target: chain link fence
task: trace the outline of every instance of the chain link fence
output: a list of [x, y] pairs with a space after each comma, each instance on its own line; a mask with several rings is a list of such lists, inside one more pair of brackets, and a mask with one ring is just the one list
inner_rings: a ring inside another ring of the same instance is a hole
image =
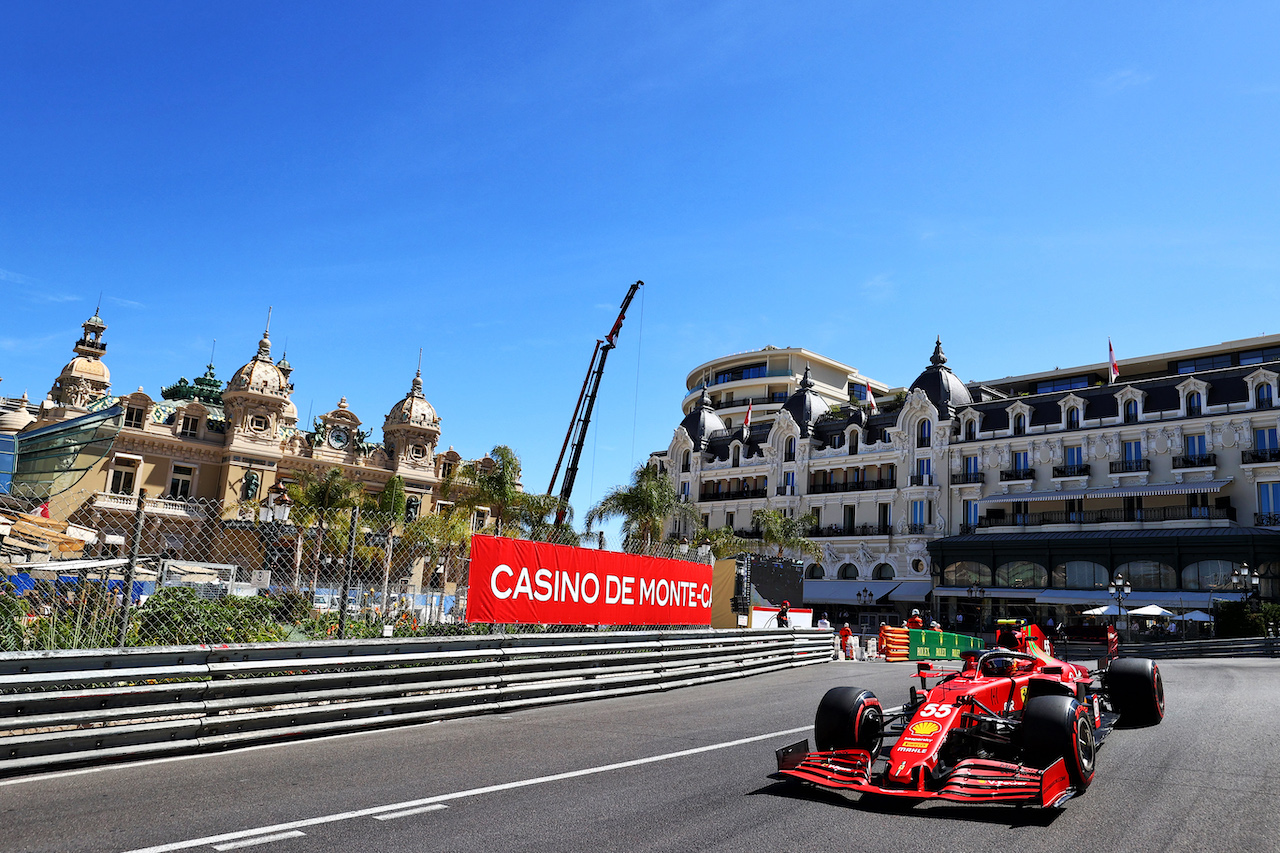
[[[230, 503], [99, 492], [67, 492], [45, 501], [12, 501], [0, 507], [0, 651], [428, 636], [466, 633], [595, 630], [600, 626], [500, 626], [466, 623], [470, 539], [475, 515], [464, 508], [399, 517], [355, 507], [333, 509], [278, 505], [272, 500]], [[598, 533], [584, 535], [536, 521], [532, 524], [485, 528], [482, 532], [603, 550], [618, 550], [707, 563], [712, 559], [707, 549], [669, 543], [613, 543]]]

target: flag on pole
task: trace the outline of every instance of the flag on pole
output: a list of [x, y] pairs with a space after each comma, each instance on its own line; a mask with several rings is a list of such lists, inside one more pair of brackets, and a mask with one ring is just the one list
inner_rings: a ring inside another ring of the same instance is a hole
[[878, 408], [876, 404], [872, 390], [869, 385], [866, 386], [867, 398], [866, 396], [869, 410], [872, 415], [878, 414]]
[[1108, 338], [1109, 360], [1109, 382], [1114, 383], [1119, 375], [1119, 370], [1113, 347], [1110, 338]]
[[750, 429], [752, 406], [752, 401], [749, 400], [746, 414], [743, 423], [743, 431], [744, 439], [749, 437]]

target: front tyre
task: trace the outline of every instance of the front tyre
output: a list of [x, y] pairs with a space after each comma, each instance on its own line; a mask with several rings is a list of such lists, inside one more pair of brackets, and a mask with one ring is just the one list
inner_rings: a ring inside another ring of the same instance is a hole
[[1143, 658], [1122, 658], [1112, 662], [1106, 671], [1104, 684], [1111, 703], [1125, 725], [1154, 725], [1160, 723], [1164, 716], [1165, 701], [1162, 677], [1154, 661]]
[[879, 701], [871, 691], [853, 687], [836, 687], [827, 691], [817, 709], [814, 725], [815, 744], [818, 751], [858, 749], [868, 751], [873, 759], [878, 755], [883, 737], [883, 712]]
[[1024, 707], [1020, 734], [1025, 763], [1043, 770], [1062, 757], [1071, 783], [1080, 793], [1087, 789], [1095, 774], [1097, 748], [1092, 718], [1088, 706], [1081, 704], [1073, 696], [1045, 695], [1030, 698]]

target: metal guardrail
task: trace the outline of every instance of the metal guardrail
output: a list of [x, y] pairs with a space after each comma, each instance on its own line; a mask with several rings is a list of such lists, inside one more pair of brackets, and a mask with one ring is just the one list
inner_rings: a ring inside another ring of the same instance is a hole
[[[1152, 643], [1119, 643], [1119, 655], [1123, 657], [1143, 657], [1155, 659], [1234, 657], [1280, 657], [1280, 638], [1240, 638], [1179, 641], [1164, 641]], [[1100, 644], [1062, 642], [1054, 644], [1055, 651], [1067, 660], [1083, 660], [1105, 658], [1107, 654], [1106, 645]]]
[[831, 632], [822, 630], [720, 631], [688, 630], [501, 635], [308, 643], [0, 653], [0, 775], [241, 746], [255, 742], [319, 736], [362, 729], [407, 725], [490, 712], [672, 689], [832, 660]]

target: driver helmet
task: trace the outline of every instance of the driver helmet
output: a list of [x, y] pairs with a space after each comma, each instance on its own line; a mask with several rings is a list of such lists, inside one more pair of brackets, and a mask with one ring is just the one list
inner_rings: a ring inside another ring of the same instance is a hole
[[911, 615], [914, 616], [918, 616], [919, 614], [919, 610], [917, 609], [913, 609]]
[[988, 659], [985, 663], [987, 668], [993, 676], [1003, 676], [1011, 674], [1014, 668], [1014, 660], [1009, 657], [1005, 657], [1001, 656]]
[[785, 608], [790, 606], [789, 605], [789, 601], [785, 600], [784, 599], [781, 606]]

